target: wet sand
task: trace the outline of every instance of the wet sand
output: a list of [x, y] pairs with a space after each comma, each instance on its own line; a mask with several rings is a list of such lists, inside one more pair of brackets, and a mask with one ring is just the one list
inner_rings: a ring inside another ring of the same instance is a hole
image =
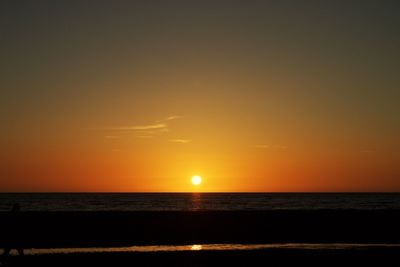
[[241, 251], [196, 251], [168, 252], [98, 253], [76, 254], [56, 254], [16, 257], [12, 257], [8, 262], [8, 266], [119, 266], [305, 266], [347, 266], [352, 263], [355, 266], [363, 266], [360, 264], [368, 264], [374, 266], [395, 266], [398, 262], [400, 253], [399, 249], [371, 249], [345, 250], [312, 250], [290, 249], [276, 249]]
[[[0, 247], [8, 245], [30, 248], [118, 247], [140, 245], [174, 245], [219, 244], [319, 243], [400, 244], [400, 210], [376, 210], [372, 211], [360, 210], [301, 210], [287, 211], [202, 211], [180, 212], [163, 211], [159, 212], [22, 212], [18, 214], [0, 213], [0, 227], [3, 231], [0, 238]], [[76, 265], [105, 266], [123, 266], [137, 263], [141, 266], [261, 266], [270, 264], [285, 265], [302, 263], [330, 265], [349, 263], [375, 263], [381, 266], [400, 259], [400, 249], [395, 247], [370, 247], [354, 249], [298, 249], [278, 248], [253, 250], [219, 251], [134, 252], [88, 253], [33, 255], [22, 257], [9, 257], [9, 266], [72, 266]]]

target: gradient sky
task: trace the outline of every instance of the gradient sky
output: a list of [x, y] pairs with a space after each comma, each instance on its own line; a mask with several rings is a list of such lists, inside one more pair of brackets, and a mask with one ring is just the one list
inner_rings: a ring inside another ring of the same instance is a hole
[[[236, 0], [226, 1], [151, 1], [21, 1], [0, 1], [0, 191], [236, 191], [400, 191], [400, 1], [318, 1], [240, 1]], [[198, 189], [191, 186], [190, 177], [195, 174], [201, 175], [204, 181]]]

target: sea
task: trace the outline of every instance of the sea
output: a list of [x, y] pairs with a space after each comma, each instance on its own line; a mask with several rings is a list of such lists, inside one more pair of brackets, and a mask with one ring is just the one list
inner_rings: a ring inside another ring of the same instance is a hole
[[289, 210], [348, 209], [361, 210], [400, 209], [400, 193], [0, 193], [0, 211], [9, 211], [14, 204], [18, 203], [23, 211], [190, 211], [213, 210]]

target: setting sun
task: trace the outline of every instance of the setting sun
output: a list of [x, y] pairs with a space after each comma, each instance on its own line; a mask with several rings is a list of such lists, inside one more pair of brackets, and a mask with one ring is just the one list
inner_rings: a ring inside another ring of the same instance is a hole
[[200, 176], [196, 175], [192, 177], [191, 180], [192, 184], [198, 186], [196, 185], [200, 185], [202, 181], [202, 178]]
[[106, 1], [100, 5], [96, 1], [40, 1], [40, 9], [34, 1], [1, 1], [0, 24], [0, 45], [0, 120], [3, 128], [0, 132], [0, 192], [302, 192], [400, 192], [400, 112], [400, 83], [398, 49], [400, 21], [400, 1], [312, 1], [228, 1], [145, 1]]

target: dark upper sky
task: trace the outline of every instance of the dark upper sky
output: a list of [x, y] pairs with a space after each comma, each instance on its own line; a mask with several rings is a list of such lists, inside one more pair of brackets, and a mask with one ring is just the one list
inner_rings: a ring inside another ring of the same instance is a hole
[[[318, 187], [324, 190], [400, 189], [399, 164], [400, 108], [400, 1], [277, 1], [149, 1], [0, 1], [0, 105], [2, 128], [0, 144], [7, 148], [2, 154], [12, 162], [7, 165], [28, 164], [31, 160], [23, 156], [25, 150], [48, 157], [39, 147], [53, 147], [52, 153], [66, 155], [65, 147], [83, 146], [97, 156], [99, 147], [115, 151], [130, 151], [125, 157], [139, 158], [146, 153], [174, 154], [177, 160], [193, 155], [191, 162], [151, 175], [144, 170], [139, 174], [148, 177], [150, 190], [166, 176], [180, 176], [178, 168], [187, 168], [187, 172], [201, 170], [223, 180], [209, 190], [223, 190], [224, 173], [233, 181], [239, 181], [244, 174], [226, 167], [220, 169], [202, 158], [220, 153], [225, 166], [234, 160], [225, 155], [228, 147], [237, 147], [237, 154], [244, 155], [253, 163], [241, 169], [259, 178], [249, 190], [283, 189], [264, 177], [280, 177], [290, 184], [289, 173], [279, 173], [281, 166], [275, 158], [289, 159], [286, 165], [294, 166], [295, 159], [310, 158], [303, 165], [308, 167], [293, 173], [304, 173], [303, 185], [292, 190], [314, 190], [313, 186], [320, 176], [330, 177]], [[156, 137], [187, 145], [180, 151], [149, 143], [143, 144], [135, 137], [128, 138], [125, 132], [118, 146], [104, 144], [95, 135], [115, 136], [100, 131], [88, 133], [88, 129], [102, 129], [111, 130], [153, 125], [166, 117], [180, 115], [175, 132]], [[346, 187], [332, 177], [366, 176], [362, 168], [375, 162], [372, 170], [368, 169], [370, 187], [365, 187], [358, 177]], [[288, 154], [268, 155], [248, 151], [243, 147], [284, 148]], [[10, 189], [25, 189], [22, 176], [5, 167], [19, 183]], [[344, 161], [340, 174], [331, 174], [331, 161]], [[52, 184], [33, 176], [31, 184]], [[219, 149], [203, 151], [202, 147], [215, 146]], [[364, 162], [365, 152], [372, 158]], [[262, 168], [266, 161], [269, 165], [268, 171]], [[318, 166], [327, 166], [325, 174]], [[381, 185], [377, 176], [386, 179]], [[323, 162], [312, 160], [322, 156]], [[68, 166], [69, 159], [61, 159]], [[174, 190], [166, 185], [163, 190]], [[159, 177], [152, 184], [152, 177]], [[171, 162], [160, 164], [171, 166]]]

